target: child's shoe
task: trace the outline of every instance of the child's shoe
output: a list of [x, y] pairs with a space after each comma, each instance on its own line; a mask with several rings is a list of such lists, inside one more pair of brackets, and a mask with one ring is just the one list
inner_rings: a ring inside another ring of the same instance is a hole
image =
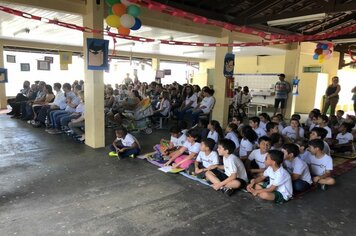
[[135, 154], [132, 154], [128, 156], [133, 159], [137, 157], [136, 156]]
[[110, 151], [112, 152], [109, 152], [108, 156], [109, 154], [109, 157], [118, 157], [118, 154], [114, 151]]
[[234, 190], [235, 189], [224, 187], [220, 190], [225, 194], [225, 195], [230, 196], [233, 194]]
[[322, 191], [326, 191], [327, 189], [327, 185], [323, 184], [322, 185], [321, 183], [320, 188]]

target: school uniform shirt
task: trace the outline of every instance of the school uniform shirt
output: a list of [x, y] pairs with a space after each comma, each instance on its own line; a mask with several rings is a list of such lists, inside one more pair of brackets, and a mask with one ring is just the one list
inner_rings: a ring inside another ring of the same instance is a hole
[[295, 174], [300, 175], [300, 179], [310, 184], [312, 183], [311, 175], [307, 163], [303, 161], [298, 157], [297, 157], [292, 160], [293, 161], [285, 160], [284, 159], [284, 164], [286, 168], [290, 175]]
[[241, 104], [249, 103], [252, 98], [251, 94], [250, 93], [246, 94], [242, 93], [241, 98]]
[[278, 124], [278, 129], [280, 134], [282, 134], [282, 132], [284, 128], [285, 127], [281, 124]]
[[207, 138], [210, 138], [214, 140], [216, 144], [218, 142], [219, 136], [217, 132], [215, 131], [209, 131]]
[[200, 143], [196, 142], [193, 144], [192, 144], [188, 141], [187, 141], [182, 145], [185, 147], [186, 147], [189, 153], [189, 154], [194, 153], [198, 154], [200, 150]]
[[258, 137], [259, 138], [263, 136], [266, 136], [266, 132], [261, 128], [259, 127], [255, 129], [254, 130]]
[[196, 94], [194, 94], [190, 97], [186, 97], [185, 101], [185, 105], [190, 104], [188, 103], [193, 102], [191, 105], [192, 108], [196, 108], [198, 104], [197, 103], [198, 98], [197, 98]]
[[[282, 134], [283, 136], [287, 136], [288, 138], [295, 139], [297, 138], [297, 134], [295, 130], [290, 126], [287, 126], [287, 127], [283, 129]], [[304, 137], [304, 129], [301, 127], [299, 127], [299, 137], [302, 138]]]
[[79, 105], [75, 108], [75, 112], [78, 113], [83, 114], [84, 112], [85, 107], [84, 103], [80, 102], [82, 103], [78, 104]]
[[171, 141], [174, 147], [178, 147], [183, 146], [187, 139], [186, 135], [182, 133], [178, 138], [171, 136], [170, 143]]
[[65, 109], [66, 105], [65, 101], [66, 99], [66, 98], [63, 92], [62, 91], [58, 91], [60, 92], [57, 92], [55, 98], [53, 102], [54, 105], [58, 106], [61, 110]]
[[314, 176], [320, 176], [324, 174], [328, 171], [334, 170], [333, 169], [333, 163], [332, 159], [329, 155], [325, 154], [324, 155], [322, 158], [316, 158], [316, 156], [315, 155], [311, 155], [309, 158], [307, 163], [309, 164], [311, 173]]
[[309, 128], [309, 131], [311, 131], [314, 127], [318, 127], [316, 124], [312, 123]]
[[246, 170], [242, 161], [233, 154], [231, 154], [227, 157], [223, 157], [223, 159], [224, 171], [227, 176], [231, 176], [231, 174], [235, 173], [237, 174], [237, 178], [243, 179], [247, 184], [248, 180]]
[[327, 142], [323, 141], [324, 143], [324, 147], [323, 152], [328, 155], [330, 156], [330, 152], [331, 152], [329, 144]]
[[253, 150], [250, 154], [248, 158], [251, 161], [255, 160], [255, 161], [259, 167], [261, 169], [262, 169], [266, 168], [265, 164], [265, 160], [267, 155], [267, 153], [263, 154], [261, 153], [260, 149], [255, 149], [257, 150]]
[[240, 158], [242, 156], [246, 156], [247, 154], [247, 152], [249, 152], [253, 150], [253, 145], [250, 141], [246, 139], [242, 139], [240, 145], [239, 154]]
[[259, 128], [263, 129], [266, 133], [266, 123], [265, 123], [261, 121], [259, 124]]
[[204, 114], [208, 114], [211, 110], [214, 104], [214, 98], [211, 96], [207, 97], [204, 97], [200, 104], [200, 107], [204, 106], [206, 107], [200, 110], [202, 110]]
[[226, 139], [230, 139], [231, 140], [235, 143], [236, 149], [239, 148], [240, 145], [239, 142], [237, 135], [233, 132], [228, 132], [225, 137]]
[[196, 159], [196, 161], [202, 163], [202, 165], [206, 168], [213, 165], [218, 165], [219, 163], [219, 159], [218, 155], [215, 151], [211, 151], [209, 155], [206, 155], [205, 152], [201, 151], [200, 151]]
[[327, 130], [328, 134], [327, 132], [326, 138], [332, 138], [332, 132], [330, 127], [326, 126], [322, 128], [326, 129], [324, 130]]
[[134, 144], [136, 140], [134, 136], [128, 133], [127, 133], [125, 137], [123, 138], [117, 138], [117, 141], [121, 141], [122, 145], [126, 147], [130, 147]]
[[273, 170], [272, 167], [268, 167], [264, 172], [263, 174], [265, 177], [269, 177], [270, 181], [267, 187], [268, 188], [272, 186], [277, 186], [276, 191], [280, 192], [285, 200], [287, 201], [288, 200], [292, 197], [293, 193], [292, 183], [291, 178], [288, 172], [282, 166], [276, 171]]
[[309, 158], [312, 154], [307, 150], [305, 150], [304, 153], [300, 153], [298, 157], [303, 161], [307, 163], [308, 163]]
[[348, 132], [344, 134], [340, 133], [337, 134], [336, 139], [338, 140], [338, 144], [345, 144], [353, 140], [353, 135], [350, 133]]

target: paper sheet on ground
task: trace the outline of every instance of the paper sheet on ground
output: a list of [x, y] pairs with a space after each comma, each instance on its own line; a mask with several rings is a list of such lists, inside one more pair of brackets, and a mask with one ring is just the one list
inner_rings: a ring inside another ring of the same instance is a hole
[[185, 169], [178, 168], [174, 168], [171, 166], [164, 166], [158, 169], [159, 170], [165, 173], [178, 173], [184, 170]]

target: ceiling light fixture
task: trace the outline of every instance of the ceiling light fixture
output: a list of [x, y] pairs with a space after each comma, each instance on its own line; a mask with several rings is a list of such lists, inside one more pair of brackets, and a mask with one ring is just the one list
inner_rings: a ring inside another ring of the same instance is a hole
[[240, 52], [241, 51], [241, 47], [233, 47], [233, 51], [231, 52]]
[[292, 24], [297, 23], [306, 22], [310, 21], [321, 20], [325, 18], [327, 16], [326, 13], [318, 13], [320, 14], [315, 14], [303, 16], [293, 17], [284, 19], [280, 19], [276, 20], [267, 21], [267, 24], [270, 26], [275, 26]]
[[183, 55], [190, 55], [194, 54], [199, 55], [204, 54], [204, 50], [199, 50], [197, 51], [191, 51], [183, 52]]

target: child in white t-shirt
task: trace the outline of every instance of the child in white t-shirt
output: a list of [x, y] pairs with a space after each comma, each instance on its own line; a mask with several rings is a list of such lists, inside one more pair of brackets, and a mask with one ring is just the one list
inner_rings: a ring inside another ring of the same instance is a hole
[[129, 157], [133, 158], [137, 156], [140, 152], [140, 145], [138, 141], [134, 136], [127, 132], [128, 131], [124, 128], [119, 128], [115, 130], [116, 135], [116, 139], [115, 139], [110, 147], [111, 152], [109, 154], [110, 157], [115, 157], [122, 158]]
[[295, 140], [300, 138], [304, 138], [304, 129], [302, 128], [298, 119], [291, 119], [290, 124], [290, 126], [288, 126], [282, 130], [282, 135], [287, 137], [292, 140]]
[[239, 158], [244, 161], [246, 160], [252, 151], [254, 147], [254, 145], [258, 138], [257, 135], [253, 129], [248, 125], [247, 125], [243, 127], [241, 131], [242, 139], [240, 143], [239, 152]]
[[258, 117], [251, 117], [249, 120], [249, 124], [256, 133], [258, 137], [259, 138], [266, 135], [266, 133], [264, 129], [263, 129], [259, 126], [260, 124], [260, 118]]
[[265, 163], [266, 158], [267, 154], [271, 147], [270, 139], [266, 136], [261, 136], [258, 141], [259, 145], [259, 149], [256, 149], [251, 152], [248, 158], [245, 163], [247, 168], [248, 173], [254, 176], [262, 175], [266, 168]]
[[[282, 203], [288, 201], [292, 197], [293, 193], [292, 183], [291, 178], [288, 172], [282, 166], [284, 154], [278, 150], [270, 150], [267, 155], [265, 163], [267, 167], [262, 176], [257, 177], [256, 179], [252, 179], [247, 187], [247, 191], [260, 198], [266, 200], [273, 201], [276, 203]], [[261, 183], [269, 176], [269, 183], [267, 182]]]
[[324, 144], [324, 147], [323, 152], [328, 155], [330, 156], [330, 148], [328, 143], [324, 140], [327, 134], [327, 130], [323, 128], [319, 127], [314, 127], [311, 131], [309, 135], [309, 140], [319, 139], [323, 140]]
[[260, 113], [259, 116], [260, 121], [259, 126], [259, 127], [265, 131], [266, 131], [266, 124], [271, 121], [270, 116], [266, 113]]
[[291, 176], [292, 180], [293, 190], [295, 192], [303, 192], [310, 188], [312, 181], [311, 176], [308, 165], [298, 157], [299, 153], [299, 148], [296, 144], [290, 143], [289, 144], [285, 144], [282, 148], [282, 152], [284, 153], [284, 166]]
[[217, 150], [219, 155], [223, 157], [223, 165], [217, 165], [211, 166], [209, 171], [206, 172], [206, 178], [213, 184], [211, 185], [216, 191], [221, 190], [225, 194], [229, 196], [237, 189], [240, 189], [245, 187], [248, 180], [246, 171], [242, 161], [233, 154], [235, 149], [235, 145], [233, 141], [228, 139], [223, 139], [219, 141]]
[[329, 118], [325, 115], [319, 115], [317, 119], [318, 125], [318, 127], [324, 128], [327, 132], [327, 134], [325, 138], [327, 139], [331, 139], [332, 137], [332, 132], [330, 127], [328, 127]]
[[236, 149], [238, 149], [240, 145], [239, 142], [237, 134], [238, 130], [238, 126], [236, 124], [232, 123], [228, 124], [225, 130], [226, 135], [225, 136], [226, 139], [229, 139], [233, 141], [236, 147]]
[[307, 162], [308, 159], [309, 161], [309, 157], [311, 154], [308, 149], [308, 142], [304, 139], [299, 139], [301, 140], [297, 140], [295, 143], [299, 148], [299, 156], [298, 156], [302, 161]]
[[347, 123], [342, 123], [339, 127], [338, 132], [339, 130], [339, 132], [336, 137], [336, 141], [335, 139], [331, 148], [334, 151], [339, 153], [352, 152], [353, 150], [353, 143], [352, 145], [353, 138], [351, 124]]
[[220, 164], [219, 163], [219, 159], [218, 155], [213, 149], [215, 146], [215, 142], [212, 138], [208, 138], [201, 141], [200, 150], [200, 151], [194, 163], [192, 163], [189, 167], [188, 172], [189, 174], [197, 176], [199, 178], [204, 179], [206, 171], [209, 171], [212, 166]]
[[219, 139], [221, 139], [223, 135], [223, 132], [219, 122], [215, 120], [211, 120], [208, 125], [209, 132], [207, 136], [207, 138], [211, 138], [212, 139], [217, 143]]
[[333, 169], [333, 161], [331, 157], [323, 152], [324, 147], [324, 143], [323, 140], [319, 139], [315, 139], [310, 141], [309, 142], [309, 150], [312, 154], [309, 159], [307, 164], [309, 165], [313, 178], [313, 182], [317, 184], [320, 184], [322, 190], [326, 190], [326, 185], [334, 185], [335, 183], [335, 179], [331, 177], [331, 172]]
[[193, 163], [195, 158], [199, 152], [200, 150], [200, 143], [196, 142], [199, 138], [199, 134], [200, 133], [195, 130], [189, 130], [187, 133], [187, 139], [185, 143], [178, 150], [174, 152], [169, 155], [170, 159], [165, 163], [165, 166], [172, 164], [173, 168], [179, 168], [186, 169]]

